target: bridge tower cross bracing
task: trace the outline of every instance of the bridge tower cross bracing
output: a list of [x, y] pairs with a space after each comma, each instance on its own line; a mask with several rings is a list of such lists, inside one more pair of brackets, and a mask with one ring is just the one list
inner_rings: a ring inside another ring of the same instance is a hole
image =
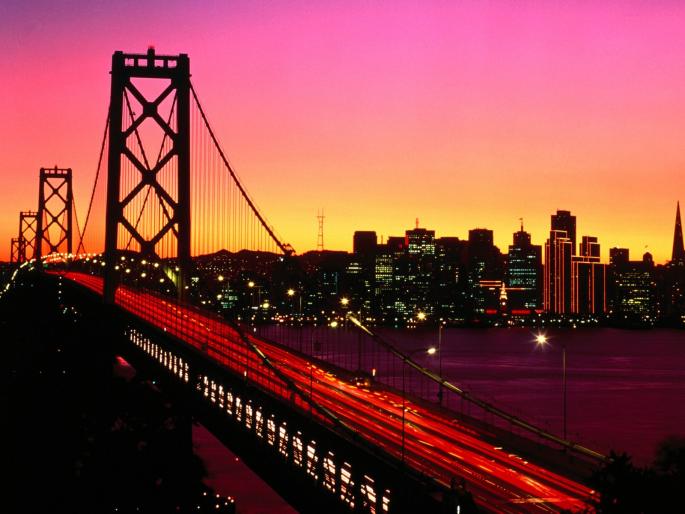
[[19, 257], [23, 242], [19, 237], [15, 238], [11, 238], [10, 264], [11, 263], [15, 264], [20, 262]]
[[[35, 257], [39, 262], [43, 255], [44, 243], [48, 254], [63, 251], [72, 253], [73, 232], [72, 227], [73, 207], [72, 168], [60, 168], [56, 166], [52, 168], [40, 168], [39, 184], [39, 198], [37, 216], [35, 246]], [[55, 228], [59, 228], [59, 235], [55, 236]]]
[[[176, 281], [179, 296], [183, 296], [191, 266], [190, 209], [190, 84], [189, 59], [187, 55], [169, 56], [156, 55], [152, 47], [146, 54], [125, 54], [119, 50], [112, 55], [106, 218], [105, 243], [106, 267], [104, 289], [105, 302], [112, 303], [118, 282], [114, 267], [121, 250], [118, 246], [120, 230], [137, 243], [143, 257], [159, 257], [158, 246], [161, 240], [171, 233], [176, 243], [176, 257], [180, 271]], [[146, 186], [151, 187], [164, 209], [165, 224], [150, 235], [139, 230], [137, 221], [126, 216], [127, 207]], [[129, 144], [141, 144], [138, 128], [147, 118], [153, 120], [172, 142], [170, 149], [160, 155], [156, 163], [139, 159]], [[166, 80], [170, 84], [155, 98], [150, 99], [133, 83], [132, 79]], [[176, 159], [176, 188], [167, 190], [158, 179], [159, 171], [174, 158]], [[136, 183], [130, 191], [122, 190], [122, 165], [125, 161], [139, 172]], [[161, 103], [171, 94], [175, 95], [175, 111], [167, 122], [158, 111]], [[128, 98], [129, 93], [141, 106], [143, 111], [136, 116], [131, 110]], [[124, 125], [124, 118], [131, 116], [131, 122]]]
[[35, 257], [36, 245], [36, 238], [38, 231], [38, 213], [35, 211], [20, 211], [19, 218], [19, 226], [17, 254], [17, 263], [21, 263]]

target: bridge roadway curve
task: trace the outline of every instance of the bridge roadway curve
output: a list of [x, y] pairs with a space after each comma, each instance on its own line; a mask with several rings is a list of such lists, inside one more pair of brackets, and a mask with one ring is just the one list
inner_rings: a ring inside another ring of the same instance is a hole
[[[405, 432], [404, 459], [407, 465], [432, 477], [447, 486], [453, 478], [464, 479], [475, 500], [484, 510], [497, 513], [591, 511], [588, 502], [596, 493], [584, 485], [557, 474], [484, 441], [476, 430], [406, 398], [405, 403]], [[402, 458], [402, 394], [386, 388], [360, 387], [339, 378], [332, 372], [314, 364], [304, 356], [293, 353], [278, 345], [247, 334], [251, 344], [260, 349], [279, 370], [313, 398], [314, 402], [327, 408], [366, 439], [398, 458]], [[115, 302], [119, 307], [197, 348], [224, 365], [285, 400], [292, 401], [291, 392], [246, 344], [231, 326], [192, 307], [186, 307], [155, 294], [120, 286], [117, 291]], [[103, 285], [101, 277], [75, 272], [59, 272], [65, 277], [102, 295]], [[301, 408], [310, 409], [302, 399], [295, 403]], [[319, 414], [318, 419], [325, 424], [331, 421]]]

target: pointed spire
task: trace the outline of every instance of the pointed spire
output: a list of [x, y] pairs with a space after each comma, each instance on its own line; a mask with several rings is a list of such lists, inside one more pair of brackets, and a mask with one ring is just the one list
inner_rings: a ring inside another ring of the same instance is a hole
[[683, 233], [682, 228], [680, 210], [679, 203], [678, 201], [677, 206], [675, 225], [673, 244], [672, 257], [671, 262], [685, 263], [685, 249], [683, 241]]

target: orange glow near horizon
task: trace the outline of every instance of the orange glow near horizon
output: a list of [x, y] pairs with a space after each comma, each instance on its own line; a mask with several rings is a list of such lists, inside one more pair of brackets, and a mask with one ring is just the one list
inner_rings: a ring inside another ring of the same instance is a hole
[[[564, 208], [578, 217], [577, 235], [597, 235], [605, 263], [610, 247], [629, 247], [633, 261], [649, 250], [658, 264], [670, 259], [676, 201], [685, 199], [685, 95], [685, 5], [677, 2], [556, 3], [408, 2], [288, 2], [281, 4], [186, 2], [146, 2], [128, 9], [81, 0], [62, 8], [49, 2], [8, 3], [0, 7], [3, 83], [0, 99], [0, 146], [3, 159], [0, 213], [0, 260], [9, 260], [10, 240], [17, 234], [19, 210], [36, 209], [39, 167], [56, 165], [73, 168], [77, 216], [83, 222], [92, 185], [109, 96], [109, 66], [113, 51], [142, 52], [152, 43], [159, 53], [189, 53], [194, 84], [220, 141], [249, 192], [280, 236], [300, 253], [317, 248], [317, 210], [324, 208], [326, 249], [351, 250], [354, 230], [375, 230], [379, 236], [403, 235], [416, 219], [439, 236], [467, 237], [470, 228], [484, 227], [494, 231], [495, 242], [505, 253], [521, 217], [535, 244], [543, 245], [549, 234], [551, 213]], [[96, 204], [87, 251], [101, 249], [104, 208]]]

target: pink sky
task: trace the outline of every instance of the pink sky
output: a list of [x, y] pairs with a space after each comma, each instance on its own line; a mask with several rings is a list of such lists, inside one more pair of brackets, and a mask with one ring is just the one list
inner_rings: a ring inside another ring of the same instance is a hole
[[465, 237], [471, 227], [493, 228], [497, 245], [505, 250], [522, 216], [537, 245], [543, 243], [549, 229], [549, 216], [556, 208], [569, 209], [578, 216], [578, 235], [598, 235], [605, 259], [611, 246], [628, 246], [636, 259], [648, 247], [659, 263], [670, 257], [676, 199], [685, 200], [685, 4], [678, 2], [176, 2], [26, 2], [6, 0], [0, 5], [0, 72], [0, 153], [3, 159], [0, 201], [0, 259], [7, 259], [10, 239], [16, 235], [19, 209], [36, 209], [38, 168], [57, 164], [74, 168], [78, 216], [83, 218], [93, 179], [109, 94], [109, 68], [112, 51], [142, 52], [153, 43], [159, 53], [189, 53], [194, 83], [219, 137], [244, 182], [278, 232], [300, 252], [316, 247], [317, 209], [326, 209], [326, 248], [350, 249], [353, 230], [370, 228], [385, 236], [402, 234], [416, 219], [441, 235]]

